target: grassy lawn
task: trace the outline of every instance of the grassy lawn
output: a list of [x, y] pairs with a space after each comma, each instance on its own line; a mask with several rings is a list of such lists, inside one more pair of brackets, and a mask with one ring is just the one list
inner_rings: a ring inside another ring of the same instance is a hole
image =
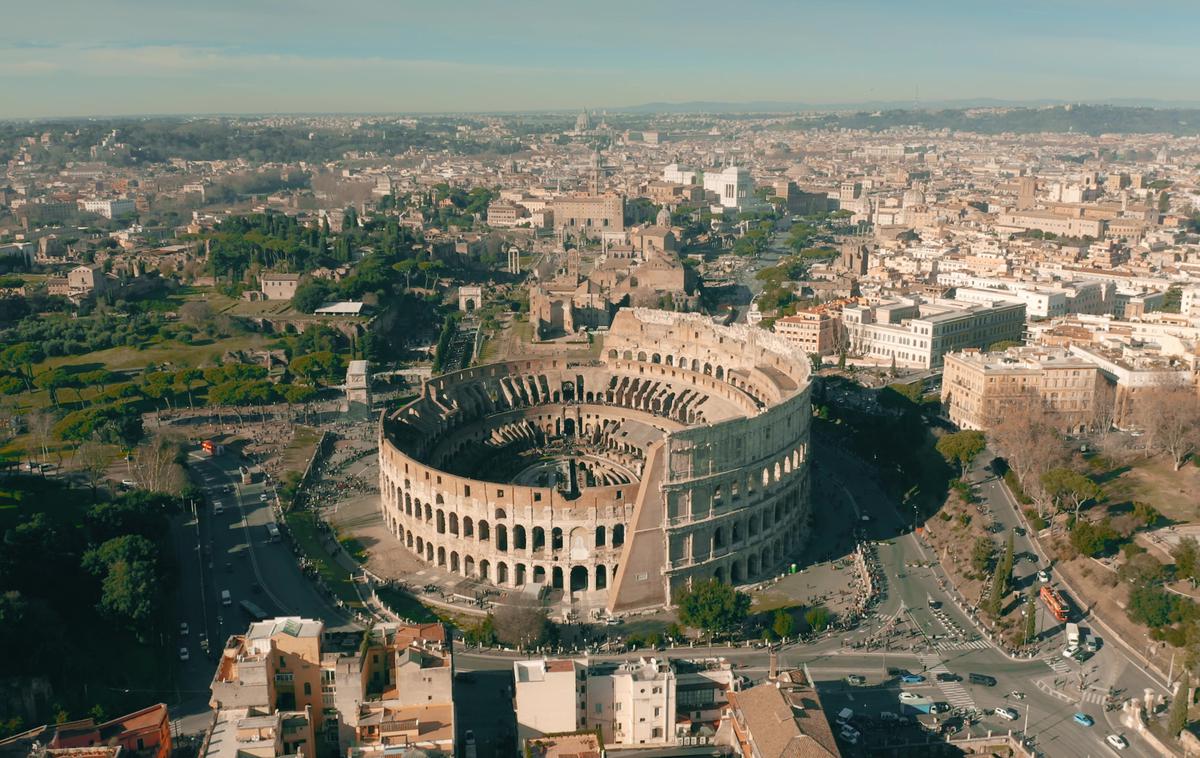
[[439, 620], [439, 616], [423, 604], [412, 595], [399, 589], [388, 587], [381, 587], [376, 591], [379, 598], [393, 613], [416, 623], [431, 623]]
[[1196, 494], [1200, 489], [1200, 468], [1188, 461], [1179, 471], [1174, 471], [1172, 463], [1163, 455], [1138, 460], [1126, 467], [1120, 467], [1097, 477], [1103, 484], [1105, 494], [1109, 503], [1118, 504], [1140, 501], [1152, 505], [1167, 518], [1173, 521], [1185, 523], [1200, 520], [1200, 499]]
[[322, 434], [315, 428], [297, 425], [293, 427], [293, 436], [287, 447], [281, 452], [281, 461], [284, 471], [290, 471], [303, 472], [311, 459]]
[[122, 346], [80, 355], [52, 357], [35, 367], [35, 374], [59, 366], [88, 366], [103, 367], [114, 371], [140, 368], [152, 364], [170, 363], [179, 367], [213, 365], [217, 363], [224, 354], [230, 351], [260, 349], [273, 340], [271, 336], [258, 333], [248, 333], [218, 340], [187, 344], [174, 341], [152, 342], [143, 347]]
[[350, 573], [334, 560], [325, 547], [325, 533], [317, 529], [315, 513], [310, 511], [292, 510], [286, 514], [286, 520], [293, 538], [305, 556], [312, 560], [325, 584], [341, 600], [352, 607], [361, 607], [361, 603], [351, 581]]

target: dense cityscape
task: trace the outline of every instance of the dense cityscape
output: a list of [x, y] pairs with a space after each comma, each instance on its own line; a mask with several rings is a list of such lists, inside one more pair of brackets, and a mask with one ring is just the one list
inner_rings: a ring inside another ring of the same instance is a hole
[[294, 114], [0, 117], [0, 283], [0, 758], [337, 758], [962, 756], [1200, 755], [1200, 109], [1178, 104], [967, 101], [926, 106], [909, 97], [837, 107], [678, 98], [665, 89], [648, 105], [387, 115], [397, 107], [359, 114]]

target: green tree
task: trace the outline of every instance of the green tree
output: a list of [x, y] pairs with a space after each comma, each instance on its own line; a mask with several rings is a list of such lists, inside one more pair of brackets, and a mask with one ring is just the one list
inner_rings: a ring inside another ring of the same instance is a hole
[[1023, 642], [1027, 645], [1034, 641], [1037, 635], [1037, 602], [1036, 595], [1032, 589], [1027, 593], [1025, 605], [1024, 637]]
[[1173, 607], [1172, 598], [1162, 589], [1157, 587], [1143, 586], [1135, 586], [1130, 593], [1127, 608], [1127, 613], [1132, 620], [1154, 629], [1165, 626], [1171, 622]]
[[710, 579], [683, 590], [676, 596], [675, 603], [679, 610], [679, 617], [684, 624], [701, 629], [709, 635], [732, 632], [746, 619], [750, 606], [750, 596], [714, 579]]
[[1176, 576], [1181, 579], [1187, 579], [1195, 585], [1200, 576], [1200, 545], [1195, 538], [1189, 536], [1181, 539], [1171, 550], [1171, 555], [1174, 562]]
[[1188, 723], [1188, 698], [1190, 687], [1190, 676], [1186, 670], [1177, 685], [1168, 715], [1168, 734], [1175, 739], [1186, 727]]
[[827, 608], [823, 606], [817, 606], [807, 610], [805, 614], [805, 620], [812, 633], [817, 634], [823, 631], [829, 626], [831, 619], [831, 615]]
[[977, 574], [985, 574], [992, 565], [995, 554], [995, 545], [991, 539], [987, 537], [978, 537], [972, 549], [971, 558], [971, 565]]
[[1041, 477], [1042, 485], [1056, 507], [1062, 509], [1068, 507], [1072, 508], [1072, 515], [1077, 519], [1083, 504], [1100, 498], [1103, 492], [1100, 486], [1086, 476], [1072, 469], [1064, 467], [1056, 467], [1045, 472]]
[[778, 609], [773, 617], [772, 629], [776, 635], [781, 638], [785, 638], [789, 636], [794, 632], [795, 624], [795, 620], [792, 614], [788, 611], [784, 609]]
[[1096, 557], [1111, 552], [1118, 539], [1118, 535], [1112, 527], [1109, 519], [1105, 518], [1096, 524], [1085, 520], [1078, 520], [1071, 529], [1070, 536], [1071, 543], [1079, 553], [1091, 557]]
[[292, 307], [299, 311], [306, 313], [311, 313], [329, 301], [333, 293], [332, 287], [326, 279], [309, 278], [299, 285], [291, 300]]
[[155, 618], [161, 589], [158, 550], [152, 541], [139, 535], [127, 535], [111, 539], [85, 553], [81, 564], [84, 569], [101, 578], [102, 591], [99, 607], [102, 612], [117, 620], [124, 622], [143, 635]]
[[982, 432], [971, 430], [966, 430], [944, 435], [936, 442], [936, 449], [949, 463], [958, 463], [961, 476], [974, 458], [983, 451], [986, 445], [986, 440]]

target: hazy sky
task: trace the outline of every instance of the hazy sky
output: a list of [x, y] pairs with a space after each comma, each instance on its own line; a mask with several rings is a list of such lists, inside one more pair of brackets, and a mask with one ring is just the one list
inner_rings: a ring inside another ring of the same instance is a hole
[[1200, 0], [952, 0], [815, 1], [811, 0], [604, 0], [600, 2], [501, 0], [11, 0], [0, 17], [0, 118], [65, 115], [242, 112], [404, 112], [605, 108], [655, 101], [766, 100], [830, 103], [876, 100], [921, 101], [966, 98], [1101, 100], [1117, 98], [1200, 99]]

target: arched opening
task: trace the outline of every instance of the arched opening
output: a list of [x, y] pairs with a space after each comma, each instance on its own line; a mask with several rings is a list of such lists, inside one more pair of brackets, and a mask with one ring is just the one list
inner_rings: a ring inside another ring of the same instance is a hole
[[595, 585], [596, 589], [605, 589], [607, 586], [607, 580], [606, 567], [603, 565], [598, 565], [595, 569]]
[[432, 543], [426, 542], [426, 560], [433, 563], [434, 557], [434, 547]]
[[712, 549], [714, 552], [725, 547], [726, 543], [724, 528], [719, 526], [713, 533], [712, 538]]
[[468, 576], [475, 576], [475, 559], [469, 555], [464, 557], [464, 574]]
[[439, 509], [436, 513], [436, 530], [438, 534], [446, 534], [446, 522], [444, 510]]
[[563, 570], [561, 566], [554, 566], [552, 569], [552, 580], [551, 585], [553, 589], [563, 589]]
[[519, 586], [526, 584], [526, 565], [518, 563], [515, 567], [514, 574], [514, 585]]
[[714, 572], [713, 576], [716, 581], [723, 584], [726, 583], [726, 578], [725, 569], [722, 567], [718, 567]]
[[463, 526], [463, 537], [474, 537], [474, 526], [471, 517], [463, 517], [462, 528]]
[[582, 566], [573, 566], [570, 571], [570, 592], [586, 591], [588, 587], [588, 571], [586, 567]]
[[424, 541], [422, 537], [417, 537], [416, 542], [416, 551], [419, 557], [424, 554]]
[[406, 535], [406, 545], [410, 550], [414, 548], [414, 536], [410, 530]]
[[715, 377], [719, 380], [724, 380], [724, 371], [723, 367], [719, 366], [716, 368]]
[[517, 550], [523, 550], [527, 548], [526, 535], [526, 530], [524, 526], [520, 525], [513, 526], [513, 548]]
[[544, 584], [546, 579], [545, 570], [544, 566], [535, 566], [533, 570], [533, 584]]
[[451, 512], [449, 515], [449, 533], [453, 535], [459, 535], [459, 521], [456, 513]]
[[437, 565], [444, 567], [446, 564], [446, 552], [445, 548], [439, 546], [437, 550]]
[[545, 531], [543, 527], [535, 526], [532, 531], [532, 550], [536, 552], [544, 549], [545, 545]]
[[455, 551], [450, 552], [450, 563], [449, 567], [451, 571], [457, 573], [460, 567], [459, 562], [459, 554]]
[[595, 528], [595, 547], [604, 547], [606, 544], [606, 533], [604, 525], [600, 525]]
[[612, 546], [615, 548], [623, 545], [625, 534], [625, 528], [623, 524], [618, 524], [613, 526], [612, 531]]
[[496, 528], [496, 549], [503, 552], [507, 552], [508, 548], [508, 542], [507, 527], [500, 523]]
[[575, 435], [576, 424], [573, 418], [568, 417], [568, 418], [563, 419], [562, 426], [562, 432], [563, 436], [570, 437]]
[[478, 537], [480, 541], [490, 541], [490, 528], [488, 522], [484, 520], [480, 520], [477, 525], [478, 533]]
[[739, 542], [742, 538], [741, 531], [739, 523], [736, 522], [731, 525], [731, 544], [735, 544]]
[[554, 527], [552, 530], [552, 542], [551, 549], [555, 551], [563, 549], [563, 533], [562, 529], [558, 527]]
[[731, 571], [730, 578], [732, 583], [735, 584], [741, 583], [744, 579], [741, 561], [734, 561], [731, 566]]
[[486, 559], [482, 559], [479, 564], [479, 574], [482, 579], [490, 580], [490, 562]]
[[496, 584], [507, 584], [509, 580], [509, 572], [508, 565], [503, 562], [498, 562], [496, 565]]

